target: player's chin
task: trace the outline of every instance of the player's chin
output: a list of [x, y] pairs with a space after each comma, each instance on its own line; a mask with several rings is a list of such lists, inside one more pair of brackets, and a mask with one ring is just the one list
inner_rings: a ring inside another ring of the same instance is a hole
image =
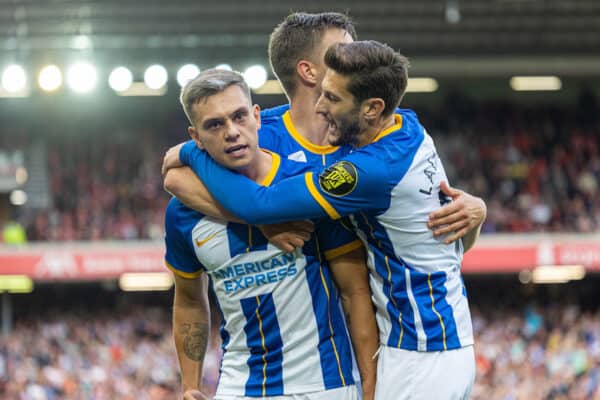
[[329, 131], [327, 135], [327, 140], [330, 145], [334, 146], [338, 146], [340, 143], [341, 137], [341, 133], [340, 131], [336, 129], [335, 131]]

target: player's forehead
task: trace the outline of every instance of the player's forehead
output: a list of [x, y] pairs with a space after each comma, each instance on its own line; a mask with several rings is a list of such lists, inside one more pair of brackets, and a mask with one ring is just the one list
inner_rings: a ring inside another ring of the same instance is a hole
[[336, 95], [339, 97], [346, 97], [351, 95], [347, 88], [348, 86], [349, 77], [343, 75], [336, 72], [332, 69], [328, 68], [323, 79], [322, 86], [322, 91], [327, 91]]
[[236, 85], [232, 85], [221, 91], [207, 97], [194, 105], [194, 110], [199, 123], [208, 119], [226, 118], [237, 111], [241, 109], [249, 110], [251, 106], [251, 101], [240, 87]]

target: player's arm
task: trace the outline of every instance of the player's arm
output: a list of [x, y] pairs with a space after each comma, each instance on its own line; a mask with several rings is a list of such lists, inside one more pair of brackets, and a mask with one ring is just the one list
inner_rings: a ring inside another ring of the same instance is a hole
[[245, 223], [230, 213], [215, 201], [202, 182], [194, 172], [188, 167], [172, 168], [167, 170], [163, 182], [165, 190], [177, 198], [188, 207], [209, 216], [222, 220], [240, 223]]
[[[268, 187], [261, 186], [244, 176], [233, 172], [219, 165], [207, 154], [194, 147], [185, 145], [181, 150], [180, 157], [182, 163], [191, 167], [204, 183], [215, 199], [225, 208], [243, 220], [253, 224], [260, 224], [326, 217], [336, 219], [360, 210], [381, 208], [390, 199], [384, 195], [389, 189], [387, 185], [387, 169], [375, 162], [353, 167], [352, 177], [346, 176], [349, 181], [343, 184], [344, 195], [340, 196], [332, 191], [328, 192], [327, 187], [321, 185], [321, 180], [327, 180], [327, 173], [335, 174], [338, 163], [324, 171], [319, 175], [311, 172], [286, 179]], [[356, 157], [360, 161], [360, 155]]]
[[219, 205], [208, 191], [202, 182], [194, 172], [189, 168], [182, 165], [179, 159], [179, 151], [185, 144], [195, 146], [194, 141], [188, 141], [172, 147], [165, 153], [161, 169], [163, 177], [163, 186], [165, 190], [177, 198], [188, 207], [209, 216], [222, 220], [233, 222], [244, 223]]
[[181, 373], [181, 379], [184, 396], [192, 399], [195, 391], [201, 391], [202, 371], [210, 330], [210, 314], [208, 298], [208, 280], [206, 274], [191, 278], [186, 278], [174, 273], [175, 291], [173, 307], [173, 336]]
[[172, 332], [181, 371], [181, 379], [185, 400], [199, 399], [203, 398], [201, 392], [201, 376], [210, 328], [210, 316], [208, 300], [208, 279], [199, 260], [189, 240], [192, 231], [197, 222], [195, 218], [188, 218], [182, 205], [174, 199], [168, 203], [165, 214], [165, 244], [166, 250], [165, 259], [167, 268], [174, 272], [175, 292], [173, 306], [173, 325]]
[[441, 182], [441, 191], [446, 195], [451, 197], [453, 201], [436, 211], [430, 214], [428, 224], [429, 228], [433, 230], [434, 236], [438, 236], [453, 232], [444, 242], [449, 244], [461, 238], [465, 252], [472, 248], [479, 235], [481, 227], [486, 218], [487, 210], [486, 204], [482, 199], [460, 190], [451, 187], [445, 182]]
[[329, 260], [329, 266], [334, 280], [339, 289], [345, 316], [360, 374], [364, 400], [372, 400], [374, 396], [376, 377], [377, 361], [375, 357], [379, 344], [379, 337], [368, 279], [368, 271], [366, 265], [366, 257], [363, 245], [358, 248]]

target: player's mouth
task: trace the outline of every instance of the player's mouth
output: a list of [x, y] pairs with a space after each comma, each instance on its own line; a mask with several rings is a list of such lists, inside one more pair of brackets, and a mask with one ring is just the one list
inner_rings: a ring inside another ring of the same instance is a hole
[[334, 120], [330, 117], [329, 116], [325, 116], [326, 121], [327, 119], [328, 125], [328, 134], [333, 135], [338, 131], [338, 127]]
[[241, 145], [237, 145], [229, 147], [225, 149], [225, 153], [231, 155], [235, 157], [240, 157], [244, 155], [245, 155], [247, 148], [248, 150], [248, 145], [243, 145], [239, 144]]

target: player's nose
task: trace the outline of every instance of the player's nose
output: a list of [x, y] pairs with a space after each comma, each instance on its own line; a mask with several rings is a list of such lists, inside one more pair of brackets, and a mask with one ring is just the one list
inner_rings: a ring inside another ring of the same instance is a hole
[[322, 93], [321, 93], [320, 97], [319, 97], [315, 106], [315, 112], [318, 113], [326, 113], [325, 102], [326, 104], [324, 97]]
[[229, 141], [234, 140], [240, 137], [241, 133], [238, 125], [232, 122], [228, 122], [226, 126], [225, 133], [225, 139]]

